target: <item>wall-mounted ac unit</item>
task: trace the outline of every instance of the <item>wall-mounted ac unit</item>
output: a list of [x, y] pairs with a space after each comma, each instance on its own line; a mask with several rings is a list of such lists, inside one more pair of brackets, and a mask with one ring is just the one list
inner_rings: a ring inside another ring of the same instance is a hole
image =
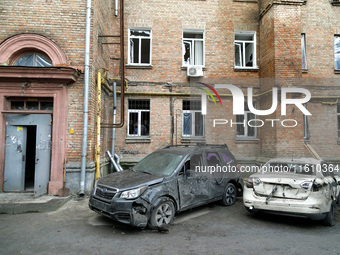
[[187, 69], [187, 76], [190, 77], [202, 77], [203, 75], [203, 71], [202, 66], [188, 66]]

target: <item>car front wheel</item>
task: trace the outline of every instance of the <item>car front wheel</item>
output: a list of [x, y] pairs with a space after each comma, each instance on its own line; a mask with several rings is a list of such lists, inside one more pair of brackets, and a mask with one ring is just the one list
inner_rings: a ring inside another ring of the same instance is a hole
[[231, 183], [228, 183], [226, 186], [223, 196], [222, 201], [221, 201], [223, 205], [230, 206], [234, 204], [235, 203], [237, 191], [235, 185]]
[[154, 227], [159, 228], [164, 227], [168, 225], [173, 221], [175, 213], [175, 210], [173, 202], [168, 198], [163, 198], [162, 200], [152, 211], [149, 223], [151, 227]]

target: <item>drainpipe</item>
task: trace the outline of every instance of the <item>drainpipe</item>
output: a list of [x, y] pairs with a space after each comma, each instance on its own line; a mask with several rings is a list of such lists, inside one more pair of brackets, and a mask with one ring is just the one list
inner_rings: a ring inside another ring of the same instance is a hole
[[96, 154], [95, 152], [96, 164], [96, 168], [95, 181], [97, 181], [99, 179], [100, 175], [100, 134], [100, 129], [101, 111], [101, 82], [102, 80], [100, 71], [98, 71], [97, 78], [97, 119], [96, 117], [97, 122], [97, 126], [96, 127], [97, 131]]
[[85, 190], [85, 179], [86, 167], [87, 145], [88, 123], [88, 112], [89, 90], [89, 72], [90, 50], [90, 33], [91, 11], [91, 0], [87, 0], [86, 15], [86, 24], [85, 47], [85, 59], [84, 82], [84, 107], [83, 124], [83, 128], [82, 151], [81, 168], [80, 181], [80, 188], [79, 195], [83, 197]]
[[[113, 82], [113, 124], [116, 124], [116, 112], [117, 104], [116, 99], [117, 101], [116, 92], [116, 82]], [[116, 128], [112, 128], [112, 142], [111, 155], [115, 155], [115, 143], [116, 131], [115, 133]], [[117, 3], [117, 0], [116, 1]], [[113, 170], [113, 167], [112, 168]]]

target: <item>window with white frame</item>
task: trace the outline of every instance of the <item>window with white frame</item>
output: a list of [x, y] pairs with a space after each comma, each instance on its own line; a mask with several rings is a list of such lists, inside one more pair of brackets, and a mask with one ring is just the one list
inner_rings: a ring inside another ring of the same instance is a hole
[[185, 137], [202, 137], [204, 134], [204, 117], [202, 114], [201, 105], [201, 101], [199, 100], [183, 100], [183, 109], [182, 107], [183, 115], [183, 122], [182, 135]]
[[182, 46], [183, 56], [183, 66], [195, 65], [200, 66], [204, 66], [204, 31], [196, 31], [184, 30], [183, 33], [183, 42]]
[[129, 30], [129, 34], [128, 55], [129, 53], [128, 60], [128, 64], [133, 65], [151, 65], [151, 41], [152, 33], [151, 29], [134, 29], [130, 28]]
[[306, 37], [305, 33], [302, 33], [301, 36], [301, 50], [302, 56], [301, 54], [302, 60], [302, 69], [307, 69], [307, 65], [306, 50]]
[[248, 31], [238, 31], [236, 32], [235, 33], [235, 42], [234, 40], [235, 48], [235, 67], [238, 68], [257, 68], [256, 59], [256, 32]]
[[[303, 117], [304, 131], [304, 138], [305, 140], [309, 140], [310, 138], [309, 123], [308, 119], [308, 115], [305, 115], [304, 113]], [[304, 106], [307, 110], [307, 104], [304, 104]]]
[[256, 126], [260, 125], [260, 124], [256, 122], [256, 115], [249, 110], [247, 102], [245, 102], [244, 107], [244, 114], [242, 115], [236, 115], [236, 132], [237, 130], [236, 136], [239, 138], [256, 138], [257, 136], [257, 131]]
[[338, 128], [338, 140], [340, 140], [340, 104], [337, 104], [337, 114]]
[[128, 100], [128, 136], [149, 136], [150, 130], [150, 100], [146, 100], [142, 99], [134, 100], [130, 99], [132, 100]]
[[336, 35], [334, 38], [334, 44], [335, 60], [335, 70], [340, 70], [340, 35]]

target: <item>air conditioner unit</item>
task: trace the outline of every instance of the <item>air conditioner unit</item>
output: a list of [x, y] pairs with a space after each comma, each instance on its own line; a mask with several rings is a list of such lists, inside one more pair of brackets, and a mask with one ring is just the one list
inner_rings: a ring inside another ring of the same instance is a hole
[[188, 66], [187, 69], [187, 76], [190, 77], [202, 77], [203, 75], [203, 71], [202, 66]]

